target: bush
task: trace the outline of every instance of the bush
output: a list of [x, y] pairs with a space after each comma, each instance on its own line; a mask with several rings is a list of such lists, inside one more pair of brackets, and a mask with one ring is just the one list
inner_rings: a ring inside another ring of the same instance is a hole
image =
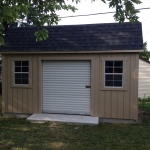
[[139, 109], [143, 111], [149, 111], [150, 113], [150, 97], [146, 98], [141, 99], [141, 98], [138, 99], [139, 103]]

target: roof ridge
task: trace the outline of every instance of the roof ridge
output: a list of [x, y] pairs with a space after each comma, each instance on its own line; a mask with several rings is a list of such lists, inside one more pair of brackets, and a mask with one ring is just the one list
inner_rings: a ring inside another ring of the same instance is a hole
[[[74, 26], [89, 26], [102, 25], [100, 26], [107, 25], [119, 25], [134, 24], [141, 24], [141, 22], [132, 22], [134, 23], [130, 22], [118, 23], [113, 22], [115, 23], [97, 23], [83, 24], [77, 24], [63, 25], [57, 25], [47, 26], [43, 26], [44, 28], [55, 27], [64, 27], [71, 26], [69, 27]], [[18, 27], [12, 27], [8, 28], [8, 29], [12, 28], [10, 29], [14, 28], [12, 29], [18, 28], [16, 29], [20, 28], [18, 29], [23, 28], [38, 28], [35, 26], [30, 25], [32, 26]]]

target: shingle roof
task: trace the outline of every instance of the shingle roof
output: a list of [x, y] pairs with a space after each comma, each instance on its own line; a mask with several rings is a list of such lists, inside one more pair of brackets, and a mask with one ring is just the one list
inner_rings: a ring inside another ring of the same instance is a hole
[[37, 27], [30, 27], [10, 28], [8, 29], [5, 38], [5, 46], [0, 46], [0, 51], [11, 52], [46, 52], [50, 52], [75, 51], [98, 51], [121, 50], [142, 50], [143, 48], [142, 30], [142, 26], [141, 23], [125, 23], [121, 24], [115, 23], [109, 23], [107, 24], [97, 24], [75, 25], [71, 25], [57, 26], [45, 27], [49, 32], [49, 38], [45, 41], [40, 42], [36, 42], [36, 37], [34, 36], [34, 32], [37, 31]]

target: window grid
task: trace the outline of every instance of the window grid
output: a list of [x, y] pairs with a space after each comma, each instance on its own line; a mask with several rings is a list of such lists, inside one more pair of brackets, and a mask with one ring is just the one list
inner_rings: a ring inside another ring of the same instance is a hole
[[[18, 85], [23, 84], [28, 85], [29, 83], [29, 61], [14, 61], [14, 81], [15, 85]], [[18, 62], [20, 65], [17, 65]], [[22, 64], [25, 63], [26, 63], [26, 65]]]
[[[118, 88], [119, 87], [119, 88], [123, 87], [123, 68], [123, 61], [105, 61], [105, 67], [104, 78], [105, 84], [104, 82], [106, 88], [107, 87], [111, 87]], [[121, 72], [122, 72], [122, 73], [116, 73], [115, 72], [116, 67], [117, 68], [121, 68], [122, 70]], [[113, 72], [109, 73], [107, 73], [106, 68], [112, 68], [113, 70]], [[112, 75], [113, 79], [109, 80], [107, 79], [106, 81], [106, 76], [108, 75]], [[120, 66], [115, 66], [115, 62], [122, 62], [122, 65]], [[112, 66], [106, 66], [106, 62], [113, 62]], [[115, 82], [121, 82], [121, 86], [116, 86], [115, 87]], [[110, 86], [106, 85], [107, 80], [108, 81], [109, 81], [113, 83], [113, 85], [108, 85]], [[120, 80], [116, 79], [115, 80], [115, 76], [119, 76], [122, 78]]]

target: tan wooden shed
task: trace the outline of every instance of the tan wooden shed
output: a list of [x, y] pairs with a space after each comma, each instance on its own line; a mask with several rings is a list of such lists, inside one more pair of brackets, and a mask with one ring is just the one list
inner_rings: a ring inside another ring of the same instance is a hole
[[143, 50], [142, 30], [141, 23], [125, 23], [121, 24], [113, 23], [109, 24], [72, 25], [45, 27], [49, 32], [49, 37], [46, 41], [36, 42], [34, 35], [36, 28], [32, 27], [11, 28], [6, 32], [5, 41], [5, 46], [1, 46], [0, 49], [2, 56], [2, 113], [18, 113], [22, 114], [47, 113], [68, 114], [87, 115], [94, 117], [117, 119], [125, 119], [138, 121], [138, 82], [139, 52]]

